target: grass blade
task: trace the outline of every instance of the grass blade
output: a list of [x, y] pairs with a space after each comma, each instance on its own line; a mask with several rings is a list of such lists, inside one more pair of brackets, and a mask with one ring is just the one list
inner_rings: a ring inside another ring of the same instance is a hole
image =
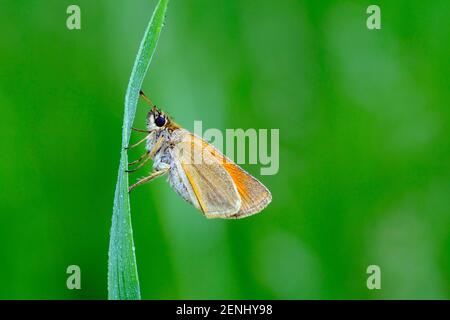
[[131, 129], [134, 119], [140, 90], [156, 47], [163, 25], [167, 8], [168, 0], [160, 0], [155, 9], [140, 45], [129, 82], [126, 94], [123, 126], [122, 131], [122, 146], [120, 162], [114, 200], [112, 223], [110, 234], [109, 256], [108, 267], [108, 299], [140, 299], [140, 292], [136, 260], [135, 256], [133, 238], [128, 190], [128, 177], [125, 171], [127, 169], [128, 157], [125, 148], [129, 142]]

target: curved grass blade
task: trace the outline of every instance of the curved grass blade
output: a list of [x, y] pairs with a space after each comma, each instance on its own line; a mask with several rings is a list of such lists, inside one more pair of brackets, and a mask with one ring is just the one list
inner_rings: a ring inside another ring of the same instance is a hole
[[134, 120], [140, 90], [156, 47], [163, 25], [167, 8], [168, 0], [160, 0], [155, 9], [141, 42], [137, 56], [133, 67], [126, 94], [123, 126], [122, 131], [122, 146], [120, 162], [114, 200], [112, 223], [110, 234], [108, 270], [108, 299], [116, 300], [121, 299], [140, 299], [140, 292], [137, 268], [134, 249], [129, 197], [128, 192], [128, 177], [126, 172], [128, 160], [127, 152], [125, 148], [129, 143], [132, 124]]

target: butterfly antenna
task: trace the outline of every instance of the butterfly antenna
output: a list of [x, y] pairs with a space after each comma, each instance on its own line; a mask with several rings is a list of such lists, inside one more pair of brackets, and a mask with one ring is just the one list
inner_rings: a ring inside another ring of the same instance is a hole
[[140, 92], [140, 96], [148, 103], [153, 107], [155, 107], [155, 106], [151, 100], [146, 96], [142, 90]]

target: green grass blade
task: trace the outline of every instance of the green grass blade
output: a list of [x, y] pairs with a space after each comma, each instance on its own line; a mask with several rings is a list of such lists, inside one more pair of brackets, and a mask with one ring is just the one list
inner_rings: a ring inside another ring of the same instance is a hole
[[140, 299], [140, 292], [136, 260], [135, 256], [132, 229], [129, 198], [128, 191], [128, 177], [125, 171], [127, 169], [128, 157], [125, 148], [129, 143], [132, 124], [134, 120], [140, 90], [156, 47], [164, 23], [165, 15], [167, 8], [168, 0], [160, 0], [154, 11], [139, 48], [126, 93], [124, 117], [122, 132], [122, 146], [119, 170], [114, 199], [112, 222], [110, 237], [108, 271], [108, 299]]

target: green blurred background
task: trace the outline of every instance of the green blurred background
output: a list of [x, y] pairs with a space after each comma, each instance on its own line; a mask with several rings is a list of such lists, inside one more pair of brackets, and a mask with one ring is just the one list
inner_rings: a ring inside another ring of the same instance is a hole
[[[276, 176], [259, 176], [260, 165], [243, 165], [271, 189], [274, 201], [262, 214], [239, 221], [207, 220], [173, 192], [163, 178], [136, 190], [131, 198], [133, 226], [139, 275], [143, 298], [154, 299], [249, 299], [450, 298], [449, 97], [449, 43], [448, 1], [380, 1], [383, 29], [371, 32], [366, 27], [368, 1], [250, 1], [172, 0], [160, 42], [143, 87], [150, 97], [189, 130], [195, 120], [203, 120], [203, 128], [280, 128], [280, 170]], [[2, 0], [0, 7], [0, 123], [1, 127], [0, 196], [0, 299], [103, 299], [107, 297], [107, 259], [114, 190], [118, 170], [124, 95], [138, 46], [155, 5], [156, 0], [103, 1], [24, 1]], [[71, 3], [81, 6], [82, 30], [69, 31], [66, 27], [66, 9]], [[373, 263], [381, 267], [382, 290], [369, 291], [366, 286], [366, 268]], [[66, 289], [66, 268], [73, 263], [81, 267], [81, 290]], [[148, 105], [140, 101], [135, 126], [143, 128]], [[132, 160], [142, 152], [142, 148], [129, 154]]]

